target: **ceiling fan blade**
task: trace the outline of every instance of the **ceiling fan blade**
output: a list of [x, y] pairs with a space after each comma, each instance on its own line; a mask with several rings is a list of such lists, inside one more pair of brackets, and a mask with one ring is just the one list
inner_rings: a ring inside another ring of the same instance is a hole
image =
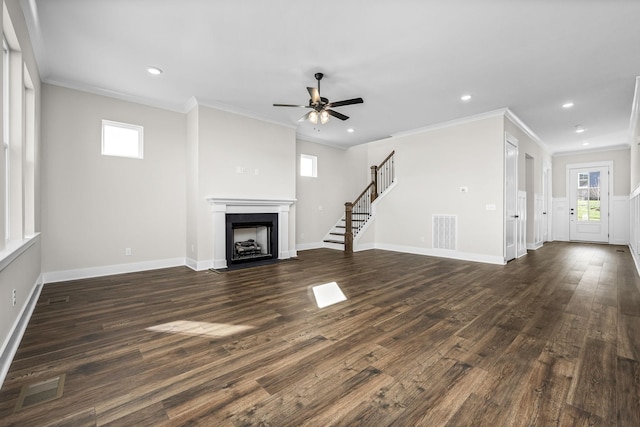
[[318, 89], [310, 87], [307, 87], [307, 89], [311, 97], [311, 102], [314, 104], [320, 101], [320, 97]]
[[310, 111], [303, 116], [299, 119], [298, 118], [298, 122], [302, 122], [308, 119], [309, 115], [311, 114], [313, 110], [311, 111]]
[[280, 107], [293, 107], [306, 108], [310, 108], [310, 106], [302, 105], [284, 104], [278, 104], [274, 103], [273, 106]]
[[362, 98], [354, 98], [352, 99], [334, 102], [327, 104], [327, 107], [336, 107], [348, 105], [364, 103]]
[[347, 120], [349, 117], [345, 115], [335, 111], [334, 110], [326, 109], [325, 112], [326, 110], [328, 114], [337, 118], [341, 120]]

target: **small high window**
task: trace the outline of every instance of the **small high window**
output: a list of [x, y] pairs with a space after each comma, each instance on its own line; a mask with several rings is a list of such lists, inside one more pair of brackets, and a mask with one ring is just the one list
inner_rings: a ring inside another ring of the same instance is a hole
[[123, 157], [143, 159], [143, 127], [141, 126], [104, 120], [102, 122], [102, 155]]
[[317, 177], [317, 157], [312, 155], [301, 154], [300, 161], [300, 175], [304, 177]]

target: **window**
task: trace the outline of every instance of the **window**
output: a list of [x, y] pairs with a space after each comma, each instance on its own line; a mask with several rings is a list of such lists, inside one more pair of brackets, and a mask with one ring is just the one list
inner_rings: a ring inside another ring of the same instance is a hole
[[592, 171], [594, 172], [583, 173], [579, 173], [578, 178], [578, 186], [577, 197], [578, 197], [576, 205], [577, 209], [577, 219], [580, 221], [584, 221], [599, 222], [601, 219], [601, 194], [600, 171]]
[[300, 175], [304, 177], [317, 177], [317, 157], [312, 155], [301, 154], [300, 161]]
[[106, 120], [102, 120], [102, 155], [143, 159], [143, 126], [121, 123]]

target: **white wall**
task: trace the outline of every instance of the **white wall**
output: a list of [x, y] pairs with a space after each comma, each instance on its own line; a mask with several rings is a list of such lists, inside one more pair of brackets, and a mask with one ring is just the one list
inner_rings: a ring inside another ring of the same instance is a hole
[[640, 76], [636, 78], [636, 83], [632, 108], [632, 115], [628, 134], [630, 147], [630, 185], [631, 191], [634, 191], [640, 187]]
[[[43, 106], [42, 129], [43, 138], [42, 197], [42, 269], [45, 274], [45, 281], [60, 280], [91, 275], [91, 269], [108, 266], [119, 266], [112, 272], [127, 271], [127, 264], [139, 269], [147, 263], [152, 267], [165, 263], [169, 265], [184, 262], [185, 253], [186, 193], [186, 117], [182, 114], [51, 85], [43, 85]], [[101, 119], [144, 125], [144, 160], [101, 156]], [[131, 248], [132, 256], [125, 256], [125, 248]], [[102, 269], [95, 274], [105, 274]]]
[[636, 77], [636, 82], [632, 112], [628, 134], [630, 147], [630, 205], [629, 238], [631, 250], [639, 273], [640, 271], [640, 77]]
[[630, 147], [616, 150], [565, 154], [557, 154], [553, 156], [553, 197], [567, 197], [566, 190], [566, 166], [569, 164], [590, 163], [606, 161], [613, 161], [613, 191], [612, 195], [617, 196], [629, 196], [630, 192]]
[[[344, 214], [345, 203], [354, 200], [367, 185], [370, 177], [369, 168], [367, 161], [367, 150], [362, 146], [357, 146], [347, 150], [331, 147], [298, 139], [296, 153], [296, 212], [297, 216], [296, 227], [297, 238], [296, 243], [298, 249], [309, 249], [323, 246], [322, 240], [327, 233]], [[313, 155], [317, 157], [317, 177], [300, 177], [300, 154]]]
[[[2, 383], [21, 335], [18, 324], [21, 318], [28, 319], [28, 302], [39, 281], [41, 258], [41, 238], [37, 236], [23, 241], [16, 241], [0, 252], [0, 383]], [[34, 212], [25, 212], [33, 226], [33, 232], [40, 232], [41, 221], [40, 208], [40, 142], [41, 88], [39, 75], [19, 0], [4, 0], [5, 10], [3, 9], [2, 32], [20, 47], [19, 57], [28, 71], [34, 87], [35, 115], [35, 144], [32, 163], [27, 162], [23, 165], [28, 176], [33, 171], [34, 184], [32, 198]], [[4, 200], [4, 173], [0, 173], [0, 199]], [[0, 209], [0, 223], [4, 223], [4, 209]], [[4, 150], [1, 150], [0, 164], [4, 165]], [[14, 306], [12, 295], [14, 288], [16, 292], [16, 303]], [[13, 250], [17, 247], [21, 248], [17, 251]], [[30, 209], [29, 203], [25, 202]]]
[[[548, 189], [549, 194], [544, 195], [543, 184], [543, 168], [551, 169], [552, 164], [551, 157], [542, 145], [528, 132], [524, 130], [522, 126], [507, 116], [504, 122], [506, 131], [518, 140], [518, 190], [526, 192], [527, 202], [526, 229], [526, 244], [529, 249], [535, 249], [542, 245], [542, 238], [545, 219], [542, 214], [542, 207], [536, 200], [542, 201], [543, 196], [547, 196], [548, 202], [551, 203], [551, 188]], [[552, 221], [550, 208], [548, 214], [547, 220]]]
[[[499, 263], [503, 260], [504, 233], [503, 226], [503, 198], [504, 166], [503, 155], [504, 127], [503, 114], [418, 133], [383, 140], [368, 144], [369, 162], [379, 162], [394, 149], [397, 185], [379, 204], [374, 225], [367, 230], [362, 242], [375, 242], [375, 247], [387, 249]], [[434, 214], [458, 215], [457, 251], [434, 250], [432, 243], [432, 218]], [[485, 205], [494, 205], [496, 210], [487, 210]], [[468, 187], [468, 192], [460, 193], [460, 187]]]
[[[210, 197], [260, 199], [294, 199], [296, 194], [296, 148], [295, 129], [200, 105], [197, 107], [197, 118], [190, 119], [190, 126], [197, 125], [197, 166], [198, 170], [197, 185], [197, 197], [191, 202], [196, 204], [194, 209], [197, 213], [197, 242], [191, 240], [186, 243], [190, 251], [193, 244], [197, 249], [197, 264], [202, 266], [213, 260], [213, 218], [211, 208], [206, 199]], [[289, 248], [295, 248], [295, 228], [296, 208], [294, 203], [289, 214]], [[238, 168], [245, 171], [238, 174]]]
[[196, 106], [188, 112], [186, 119], [186, 157], [187, 161], [186, 182], [186, 240], [185, 244], [186, 250], [186, 260], [188, 265], [195, 270], [199, 270], [198, 261], [199, 257], [198, 220], [199, 173], [198, 148], [198, 106]]

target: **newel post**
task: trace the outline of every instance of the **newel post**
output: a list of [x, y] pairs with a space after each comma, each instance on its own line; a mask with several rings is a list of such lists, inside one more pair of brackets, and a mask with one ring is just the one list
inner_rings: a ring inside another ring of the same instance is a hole
[[352, 217], [353, 203], [349, 202], [345, 202], [345, 225], [344, 246], [344, 250], [346, 254], [351, 254], [353, 251], [353, 240], [352, 221]]
[[371, 181], [373, 184], [372, 188], [372, 192], [370, 201], [372, 202], [377, 198], [378, 192], [377, 188], [378, 186], [377, 178], [378, 174], [378, 166], [374, 165], [372, 166], [371, 167]]

